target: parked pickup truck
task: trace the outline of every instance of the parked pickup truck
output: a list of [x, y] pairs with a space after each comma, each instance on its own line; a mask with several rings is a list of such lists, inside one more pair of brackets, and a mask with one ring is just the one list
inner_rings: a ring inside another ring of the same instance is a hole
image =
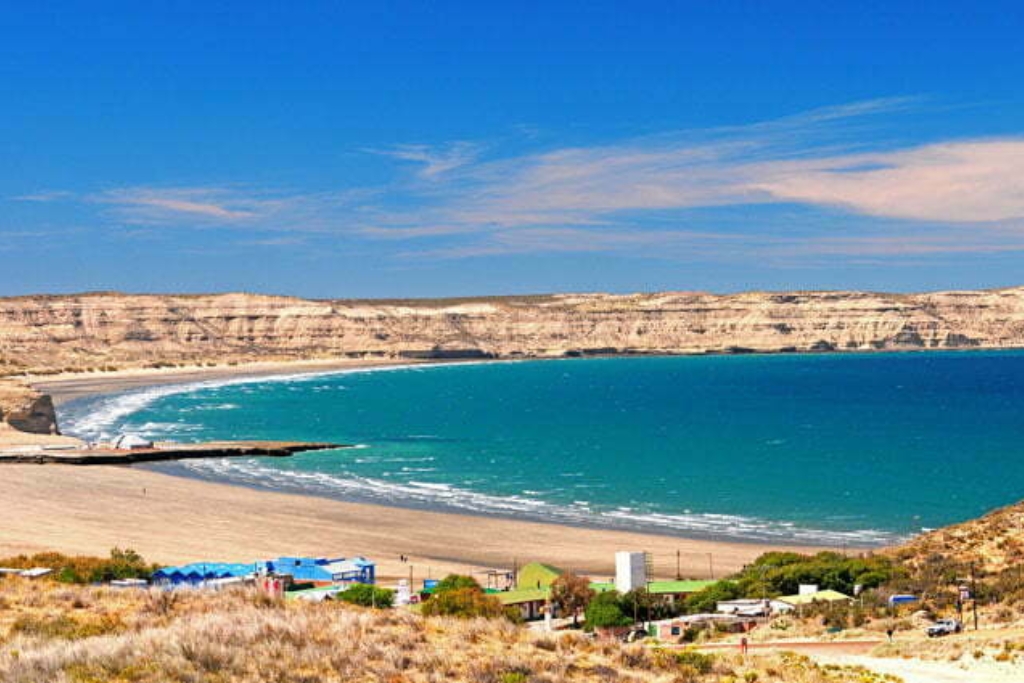
[[929, 637], [939, 637], [948, 635], [958, 633], [962, 630], [962, 625], [958, 620], [952, 619], [942, 619], [927, 627], [926, 632]]

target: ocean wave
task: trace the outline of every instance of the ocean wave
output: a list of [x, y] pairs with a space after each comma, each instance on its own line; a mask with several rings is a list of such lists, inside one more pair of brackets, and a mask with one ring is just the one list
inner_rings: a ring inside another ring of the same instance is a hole
[[[411, 371], [459, 365], [476, 365], [489, 363], [493, 361], [474, 361], [462, 363], [438, 363], [427, 366], [387, 365], [305, 372], [287, 373], [276, 375], [225, 378], [156, 386], [101, 397], [73, 402], [60, 411], [60, 421], [63, 433], [89, 441], [109, 440], [121, 433], [127, 418], [166, 397], [235, 386], [245, 386], [243, 393], [252, 394], [261, 384], [282, 384], [301, 383], [326, 377], [377, 372]], [[236, 409], [237, 405], [225, 403], [216, 408], [223, 410]]]
[[417, 481], [395, 482], [366, 477], [351, 476], [341, 477], [320, 472], [273, 468], [262, 464], [256, 459], [213, 459], [184, 461], [176, 464], [198, 478], [226, 481], [263, 489], [321, 495], [337, 499], [478, 514], [495, 514], [539, 521], [646, 532], [677, 534], [729, 540], [859, 547], [871, 547], [895, 543], [906, 537], [891, 532], [872, 529], [836, 530], [802, 526], [793, 522], [718, 513], [684, 513], [644, 512], [629, 508], [599, 509], [588, 501], [576, 501], [566, 506], [527, 495], [498, 496], [444, 483]]

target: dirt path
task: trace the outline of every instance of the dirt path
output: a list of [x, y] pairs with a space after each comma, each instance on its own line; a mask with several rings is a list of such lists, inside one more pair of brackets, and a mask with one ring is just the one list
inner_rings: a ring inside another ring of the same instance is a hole
[[976, 665], [964, 665], [954, 662], [944, 662], [913, 659], [872, 657], [859, 655], [841, 655], [822, 653], [812, 657], [819, 663], [846, 665], [859, 665], [877, 673], [888, 674], [900, 677], [906, 683], [1019, 683], [1024, 675], [1020, 668], [1012, 665], [1002, 665], [994, 663], [984, 663]]
[[[751, 642], [748, 646], [749, 651], [791, 651], [811, 656], [820, 654], [833, 656], [848, 655], [861, 655], [867, 653], [884, 642], [879, 640], [820, 641], [806, 640], [782, 640], [766, 642]], [[711, 643], [698, 646], [700, 650], [713, 651], [730, 650], [739, 651], [739, 644], [734, 642], [728, 643]]]

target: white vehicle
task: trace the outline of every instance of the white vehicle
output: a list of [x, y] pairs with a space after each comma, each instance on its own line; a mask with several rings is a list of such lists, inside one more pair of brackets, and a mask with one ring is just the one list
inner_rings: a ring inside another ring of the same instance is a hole
[[958, 633], [962, 631], [962, 624], [958, 620], [952, 619], [942, 619], [927, 627], [926, 632], [929, 637], [939, 637]]

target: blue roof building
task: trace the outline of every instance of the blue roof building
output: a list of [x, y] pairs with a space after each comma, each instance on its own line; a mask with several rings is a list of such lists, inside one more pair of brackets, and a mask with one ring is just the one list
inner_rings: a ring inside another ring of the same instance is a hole
[[281, 557], [276, 559], [251, 563], [198, 562], [179, 566], [165, 567], [155, 572], [152, 578], [155, 584], [167, 586], [198, 586], [231, 579], [241, 579], [255, 575], [272, 573], [291, 576], [295, 582], [332, 583], [375, 583], [375, 564], [364, 557], [342, 558]]
[[165, 567], [155, 572], [152, 578], [154, 583], [173, 586], [186, 585], [194, 586], [221, 579], [238, 578], [243, 578], [257, 573], [259, 567], [257, 563], [247, 564], [240, 563], [199, 562], [173, 567]]
[[273, 573], [292, 576], [296, 582], [332, 583], [351, 582], [370, 584], [375, 583], [375, 564], [363, 557], [343, 558], [282, 557], [263, 563], [265, 570]]

